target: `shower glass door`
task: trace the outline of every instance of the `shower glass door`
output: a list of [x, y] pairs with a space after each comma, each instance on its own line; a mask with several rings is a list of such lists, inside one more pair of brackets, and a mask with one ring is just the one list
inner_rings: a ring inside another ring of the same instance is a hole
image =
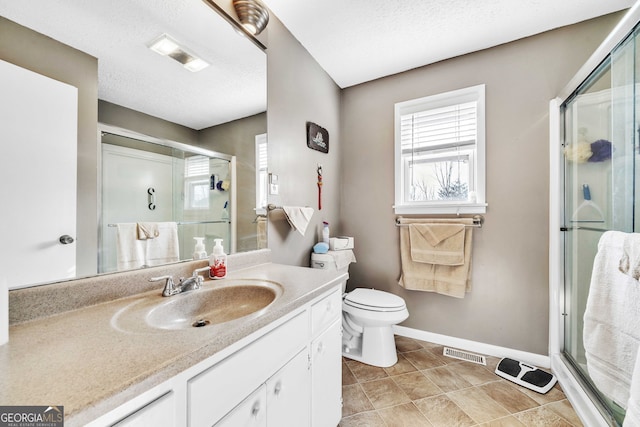
[[564, 286], [564, 354], [605, 412], [612, 425], [621, 425], [625, 413], [620, 407], [601, 394], [589, 378], [583, 343], [583, 320], [590, 284], [594, 258], [596, 254], [598, 241], [605, 231], [614, 230], [629, 232], [635, 231], [635, 204], [637, 187], [636, 159], [638, 154], [635, 148], [637, 123], [636, 112], [636, 90], [638, 75], [636, 62], [636, 39], [635, 32], [613, 51], [610, 55], [561, 106], [563, 127], [564, 171]]

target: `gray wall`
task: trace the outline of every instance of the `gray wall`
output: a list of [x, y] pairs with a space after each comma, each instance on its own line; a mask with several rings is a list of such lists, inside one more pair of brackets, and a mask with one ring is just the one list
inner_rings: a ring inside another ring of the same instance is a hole
[[[541, 354], [548, 354], [548, 209], [549, 185], [548, 136], [549, 102], [572, 77], [619, 20], [623, 14], [613, 14], [490, 49], [456, 58], [346, 89], [342, 93], [341, 128], [342, 186], [341, 209], [342, 232], [355, 237], [357, 262], [351, 269], [350, 288], [358, 286], [374, 287], [400, 295], [406, 300], [411, 317], [402, 325], [416, 329]], [[483, 228], [474, 232], [473, 267], [473, 290], [462, 300], [436, 294], [405, 290], [396, 284], [400, 273], [399, 236], [392, 207], [394, 200], [394, 103], [483, 83], [486, 84], [487, 211]]]
[[97, 83], [97, 59], [84, 53], [15, 23], [0, 16], [0, 59], [62, 82], [78, 87], [78, 163], [77, 208], [76, 253], [78, 269], [77, 276], [96, 273], [97, 269], [97, 199], [96, 192], [98, 175], [96, 166], [98, 157], [96, 138], [97, 138], [97, 98], [98, 94]]
[[[291, 230], [281, 211], [274, 211], [269, 214], [268, 242], [274, 262], [308, 266], [312, 246], [319, 240], [323, 220], [328, 221], [336, 232], [340, 208], [340, 190], [343, 186], [340, 171], [341, 138], [339, 134], [340, 114], [340, 89], [275, 16], [271, 14], [268, 30], [267, 70], [268, 112], [268, 143], [269, 171], [279, 176], [279, 196], [269, 196], [269, 202], [279, 205], [308, 206], [316, 209], [305, 236]], [[329, 131], [329, 154], [322, 153], [306, 147], [306, 121], [313, 121]], [[322, 210], [318, 210], [317, 200], [318, 196], [316, 166], [319, 162], [323, 166]]]
[[146, 135], [154, 137], [197, 146], [199, 138], [199, 132], [193, 129], [171, 122], [134, 110], [102, 100], [98, 100], [98, 122], [119, 127]]

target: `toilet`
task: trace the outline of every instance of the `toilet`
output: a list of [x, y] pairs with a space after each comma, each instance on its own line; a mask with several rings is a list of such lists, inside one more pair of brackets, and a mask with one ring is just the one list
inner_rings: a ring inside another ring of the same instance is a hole
[[[342, 347], [342, 356], [367, 364], [380, 367], [389, 367], [398, 362], [393, 331], [393, 326], [407, 319], [409, 315], [404, 299], [396, 295], [379, 290], [364, 288], [357, 288], [345, 294], [346, 282], [343, 283], [342, 324], [343, 328]], [[351, 251], [330, 251], [325, 254], [319, 254], [313, 253], [311, 257], [311, 267], [347, 272], [349, 263], [343, 260], [347, 257], [353, 258]]]

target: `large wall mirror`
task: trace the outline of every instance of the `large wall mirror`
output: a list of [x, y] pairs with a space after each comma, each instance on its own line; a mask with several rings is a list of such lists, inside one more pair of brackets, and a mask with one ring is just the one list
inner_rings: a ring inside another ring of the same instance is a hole
[[[48, 107], [37, 99], [28, 101], [10, 139], [3, 135], [3, 149], [13, 157], [2, 176], [2, 193], [16, 209], [2, 212], [2, 235], [8, 235], [13, 228], [41, 237], [42, 242], [24, 244], [15, 251], [4, 251], [0, 279], [11, 289], [140, 267], [135, 264], [119, 266], [115, 249], [119, 224], [178, 224], [178, 260], [191, 260], [196, 237], [204, 237], [207, 253], [214, 237], [224, 237], [227, 253], [266, 248], [266, 227], [263, 208], [265, 195], [258, 188], [266, 178], [266, 48], [239, 31], [213, 0], [188, 0], [168, 3], [151, 0], [73, 1], [32, 0], [25, 2], [0, 2], [0, 73], [27, 70], [27, 80], [11, 80], [14, 87], [32, 87], [36, 97], [42, 92], [37, 83], [40, 76], [70, 87], [77, 93], [74, 121], [78, 139], [72, 148], [52, 147], [50, 136], [59, 123], [66, 120], [55, 103]], [[72, 261], [56, 262], [62, 271], [56, 273], [43, 266], [52, 251], [73, 249]], [[147, 213], [123, 214], [132, 203], [127, 193], [143, 184], [142, 204]], [[182, 50], [163, 55], [149, 48], [164, 35]], [[54, 152], [66, 152], [75, 160], [46, 173]], [[35, 181], [22, 183], [25, 165], [44, 168]], [[137, 182], [164, 166], [168, 172], [152, 184]], [[73, 168], [73, 185], [56, 184], [59, 174]], [[172, 212], [159, 217], [156, 202], [167, 196], [165, 207]], [[0, 110], [9, 112], [17, 108], [0, 97]], [[52, 210], [54, 205], [68, 205], [66, 213]], [[18, 90], [12, 95], [23, 102], [28, 97]], [[41, 129], [41, 137], [31, 136], [30, 128]], [[172, 190], [168, 197], [159, 187], [165, 185]], [[206, 65], [195, 72], [194, 65]], [[29, 103], [41, 105], [40, 109], [31, 107]], [[63, 219], [73, 222], [63, 227]], [[41, 122], [36, 113], [46, 116]]]

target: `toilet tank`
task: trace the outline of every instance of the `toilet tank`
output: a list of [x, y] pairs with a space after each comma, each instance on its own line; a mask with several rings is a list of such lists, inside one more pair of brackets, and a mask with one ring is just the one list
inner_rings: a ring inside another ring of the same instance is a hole
[[336, 263], [333, 257], [330, 253], [322, 254], [312, 253], [311, 258], [311, 268], [327, 269], [327, 270], [343, 272], [345, 273], [348, 272], [348, 266], [340, 269], [337, 268]]
[[[323, 254], [312, 253], [311, 258], [310, 267], [313, 268], [324, 269], [333, 271], [337, 271], [340, 273], [348, 273], [348, 266], [338, 269], [334, 258], [330, 251], [329, 253]], [[346, 280], [342, 285], [342, 291], [344, 294], [346, 287]]]

